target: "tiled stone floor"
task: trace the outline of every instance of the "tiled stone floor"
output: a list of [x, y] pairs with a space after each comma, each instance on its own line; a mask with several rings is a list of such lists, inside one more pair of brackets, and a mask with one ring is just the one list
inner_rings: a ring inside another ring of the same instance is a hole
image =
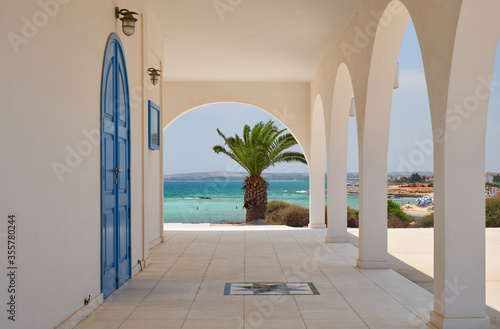
[[[205, 230], [165, 231], [166, 242], [153, 250], [150, 255], [152, 264], [126, 283], [118, 290], [107, 298], [103, 304], [78, 325], [77, 329], [121, 328], [218, 329], [261, 328], [265, 329], [376, 328], [385, 329], [426, 328], [432, 300], [431, 294], [392, 270], [360, 270], [354, 266], [358, 253], [357, 248], [350, 244], [324, 244], [324, 230], [294, 229], [273, 229], [236, 227], [230, 230], [214, 227]], [[286, 282], [313, 282], [321, 295], [266, 295], [232, 296], [224, 295], [225, 282]]]

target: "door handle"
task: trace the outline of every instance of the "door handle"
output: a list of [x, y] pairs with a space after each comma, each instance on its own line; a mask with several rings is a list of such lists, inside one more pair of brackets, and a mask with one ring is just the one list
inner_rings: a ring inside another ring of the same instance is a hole
[[115, 174], [117, 174], [121, 172], [122, 172], [122, 170], [117, 168], [115, 168], [114, 171]]

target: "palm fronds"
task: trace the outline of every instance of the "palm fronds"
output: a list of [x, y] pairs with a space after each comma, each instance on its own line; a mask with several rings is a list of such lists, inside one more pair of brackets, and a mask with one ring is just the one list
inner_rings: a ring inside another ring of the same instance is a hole
[[285, 133], [286, 129], [279, 130], [272, 119], [267, 122], [259, 122], [252, 128], [246, 124], [243, 129], [242, 138], [237, 135], [234, 137], [227, 137], [217, 128], [218, 133], [223, 139], [227, 148], [218, 144], [212, 148], [218, 154], [225, 154], [235, 161], [247, 171], [252, 176], [258, 177], [266, 169], [277, 164], [287, 162], [299, 162], [307, 164], [306, 160], [303, 154], [298, 152], [283, 152], [298, 143], [291, 133]]

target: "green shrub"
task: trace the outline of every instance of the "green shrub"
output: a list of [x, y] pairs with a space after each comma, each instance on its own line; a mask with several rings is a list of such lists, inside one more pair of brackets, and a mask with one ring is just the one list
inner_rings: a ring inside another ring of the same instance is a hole
[[281, 213], [282, 217], [285, 222], [285, 225], [292, 227], [301, 227], [308, 226], [309, 222], [309, 209], [301, 206], [292, 204], [285, 208]]
[[409, 223], [415, 220], [412, 217], [404, 212], [400, 205], [392, 200], [387, 200], [387, 209], [388, 217], [396, 217], [402, 221]]
[[486, 199], [485, 209], [486, 221], [486, 227], [500, 227], [500, 197], [498, 197], [494, 198]]
[[289, 204], [283, 201], [279, 201], [275, 200], [276, 201], [272, 201], [268, 202], [265, 215], [266, 217], [266, 221], [271, 224], [276, 225], [285, 225], [285, 222], [281, 214], [283, 210], [289, 206]]
[[403, 220], [402, 220], [398, 217], [397, 216], [389, 215], [387, 219], [387, 227], [390, 228], [407, 228], [409, 224], [410, 223]]
[[356, 210], [348, 206], [347, 209], [347, 226], [351, 228], [359, 228], [359, 210]]
[[434, 213], [431, 213], [423, 217], [416, 221], [417, 225], [417, 227], [422, 228], [428, 228], [433, 227], [434, 215]]
[[387, 200], [387, 208], [388, 228], [407, 228], [410, 223], [414, 221], [413, 217], [405, 213], [401, 208], [399, 204], [391, 200]]
[[272, 201], [268, 203], [266, 211], [266, 220], [269, 224], [276, 225], [285, 225], [293, 227], [301, 227], [309, 225], [309, 212], [308, 208], [303, 207], [293, 204], [289, 204], [285, 202], [281, 201]]
[[325, 205], [325, 224], [327, 228], [328, 226], [328, 216], [327, 209], [327, 205]]

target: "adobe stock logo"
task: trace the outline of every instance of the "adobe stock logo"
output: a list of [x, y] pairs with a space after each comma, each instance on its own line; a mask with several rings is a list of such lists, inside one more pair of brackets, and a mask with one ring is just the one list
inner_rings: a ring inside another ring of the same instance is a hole
[[51, 18], [53, 18], [60, 12], [60, 5], [67, 5], [72, 0], [39, 0], [37, 5], [41, 8], [34, 13], [30, 19], [24, 15], [21, 19], [22, 23], [23, 23], [19, 34], [11, 31], [6, 35], [15, 53], [18, 54], [20, 50], [20, 45], [26, 44], [38, 34], [40, 30], [48, 24]]
[[224, 0], [226, 1], [218, 0], [214, 0], [213, 2], [213, 6], [220, 20], [223, 21], [225, 20], [225, 14], [228, 12], [233, 12], [235, 8], [241, 5], [243, 1], [244, 0]]

